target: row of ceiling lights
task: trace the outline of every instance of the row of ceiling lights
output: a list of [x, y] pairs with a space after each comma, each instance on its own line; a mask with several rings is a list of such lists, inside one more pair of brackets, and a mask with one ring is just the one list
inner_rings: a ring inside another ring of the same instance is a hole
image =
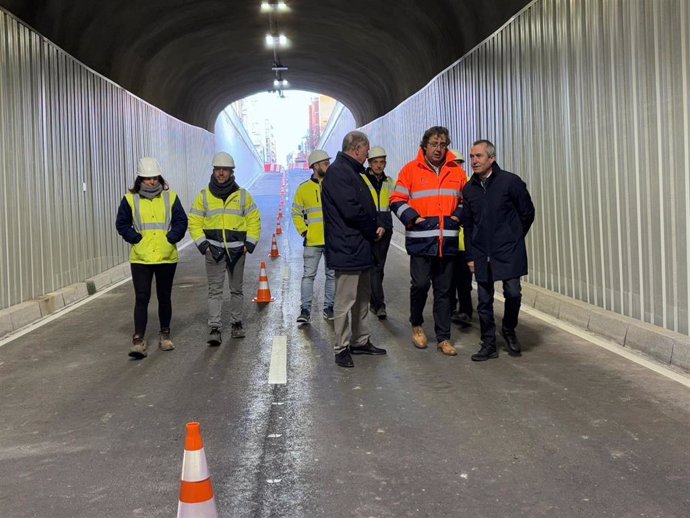
[[273, 88], [268, 91], [277, 92], [280, 97], [284, 97], [283, 90], [290, 87], [288, 80], [283, 77], [283, 73], [288, 71], [288, 67], [282, 64], [278, 51], [289, 47], [289, 41], [287, 37], [278, 31], [278, 26], [277, 15], [280, 13], [286, 13], [291, 10], [286, 3], [282, 1], [262, 1], [260, 11], [268, 14], [269, 30], [265, 37], [266, 47], [273, 50], [273, 65], [271, 69], [274, 75]]

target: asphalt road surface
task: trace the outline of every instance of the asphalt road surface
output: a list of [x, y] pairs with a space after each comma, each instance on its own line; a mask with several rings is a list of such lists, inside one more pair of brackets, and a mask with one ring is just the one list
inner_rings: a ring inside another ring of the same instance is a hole
[[[129, 281], [0, 348], [0, 517], [83, 518], [170, 517], [176, 513], [186, 422], [199, 420], [220, 517], [690, 517], [690, 388], [523, 313], [518, 331], [526, 350], [521, 358], [510, 358], [503, 350], [499, 359], [477, 364], [469, 360], [479, 341], [478, 323], [468, 330], [452, 329], [459, 356], [446, 358], [433, 347], [417, 351], [410, 342], [408, 258], [402, 250], [391, 248], [385, 278], [389, 319], [380, 322], [371, 315], [372, 343], [388, 349], [386, 357], [354, 356], [355, 369], [341, 369], [334, 364], [332, 324], [322, 319], [323, 273], [319, 272], [311, 325], [298, 329], [302, 242], [289, 219], [294, 189], [308, 174], [290, 172], [277, 260], [268, 257], [280, 199], [280, 174], [266, 174], [252, 188], [262, 213], [263, 232], [259, 248], [248, 258], [245, 273], [245, 339], [231, 340], [228, 325], [220, 348], [206, 346], [206, 281], [203, 259], [192, 245], [182, 251], [173, 293], [173, 352], [160, 352], [155, 347], [157, 324], [155, 295], [150, 306], [150, 355], [137, 362], [127, 357], [132, 331], [133, 291]], [[284, 336], [287, 342], [287, 384], [268, 384], [274, 338]], [[261, 261], [266, 261], [273, 303], [261, 306], [254, 304]], [[432, 338], [431, 300], [427, 305], [425, 329]]]

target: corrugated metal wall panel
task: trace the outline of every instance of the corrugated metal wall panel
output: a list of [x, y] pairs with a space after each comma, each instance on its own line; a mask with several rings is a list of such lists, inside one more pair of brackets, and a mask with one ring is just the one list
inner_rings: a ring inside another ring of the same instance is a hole
[[[0, 199], [0, 273], [0, 308], [4, 308], [85, 279], [127, 260], [129, 249], [114, 230], [114, 219], [121, 197], [134, 180], [137, 158], [148, 155], [159, 158], [166, 179], [187, 207], [207, 181], [214, 144], [214, 134], [180, 122], [135, 97], [82, 65], [8, 14], [0, 10]], [[260, 164], [251, 162], [251, 169], [260, 170]]]
[[[683, 333], [688, 333], [689, 272], [690, 138], [690, 6], [688, 0], [539, 0], [530, 5], [506, 26], [393, 111], [362, 128], [375, 145], [382, 145], [389, 151], [388, 172], [394, 175], [415, 154], [424, 129], [433, 125], [448, 125], [454, 146], [467, 153], [473, 141], [484, 137], [496, 142], [499, 164], [525, 178], [537, 207], [537, 219], [528, 239], [530, 262], [529, 281], [550, 290]], [[344, 119], [341, 132], [334, 132], [326, 147], [337, 145], [354, 123]]]

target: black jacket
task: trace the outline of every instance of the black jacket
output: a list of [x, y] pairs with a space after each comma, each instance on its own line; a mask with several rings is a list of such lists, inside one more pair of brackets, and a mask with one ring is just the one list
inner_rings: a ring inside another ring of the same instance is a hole
[[375, 265], [372, 244], [376, 237], [377, 221], [377, 211], [368, 187], [360, 174], [365, 170], [361, 163], [339, 151], [335, 160], [329, 167], [322, 183], [322, 206], [324, 218], [325, 254], [327, 266], [337, 271], [359, 271], [371, 268]]
[[525, 242], [525, 238], [535, 218], [535, 209], [525, 184], [517, 175], [500, 169], [499, 165], [494, 162], [492, 173], [483, 187], [478, 176], [474, 174], [462, 191], [464, 203], [461, 219], [463, 225], [467, 261], [475, 261], [475, 276], [478, 282], [487, 282], [489, 278], [487, 268], [490, 261], [493, 280], [504, 280], [519, 277], [528, 273], [528, 263]]

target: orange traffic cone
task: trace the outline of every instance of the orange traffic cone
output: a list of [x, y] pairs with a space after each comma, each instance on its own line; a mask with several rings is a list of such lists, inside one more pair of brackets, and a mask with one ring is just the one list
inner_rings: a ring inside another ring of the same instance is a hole
[[200, 425], [197, 421], [186, 424], [186, 436], [180, 488], [177, 518], [218, 518], [216, 506], [201, 435]]
[[257, 296], [251, 300], [252, 302], [259, 303], [266, 303], [273, 302], [275, 299], [271, 295], [266, 270], [266, 266], [265, 262], [261, 262], [261, 266], [259, 280], [259, 286], [257, 292]]
[[277, 245], [275, 234], [273, 234], [272, 239], [272, 244], [271, 248], [270, 257], [274, 258], [280, 256], [279, 251]]
[[278, 220], [276, 230], [275, 235], [280, 235], [284, 232], [282, 232], [282, 228], [280, 222], [280, 220]]
[[282, 208], [279, 208], [278, 215], [278, 219], [282, 218], [283, 216]]

